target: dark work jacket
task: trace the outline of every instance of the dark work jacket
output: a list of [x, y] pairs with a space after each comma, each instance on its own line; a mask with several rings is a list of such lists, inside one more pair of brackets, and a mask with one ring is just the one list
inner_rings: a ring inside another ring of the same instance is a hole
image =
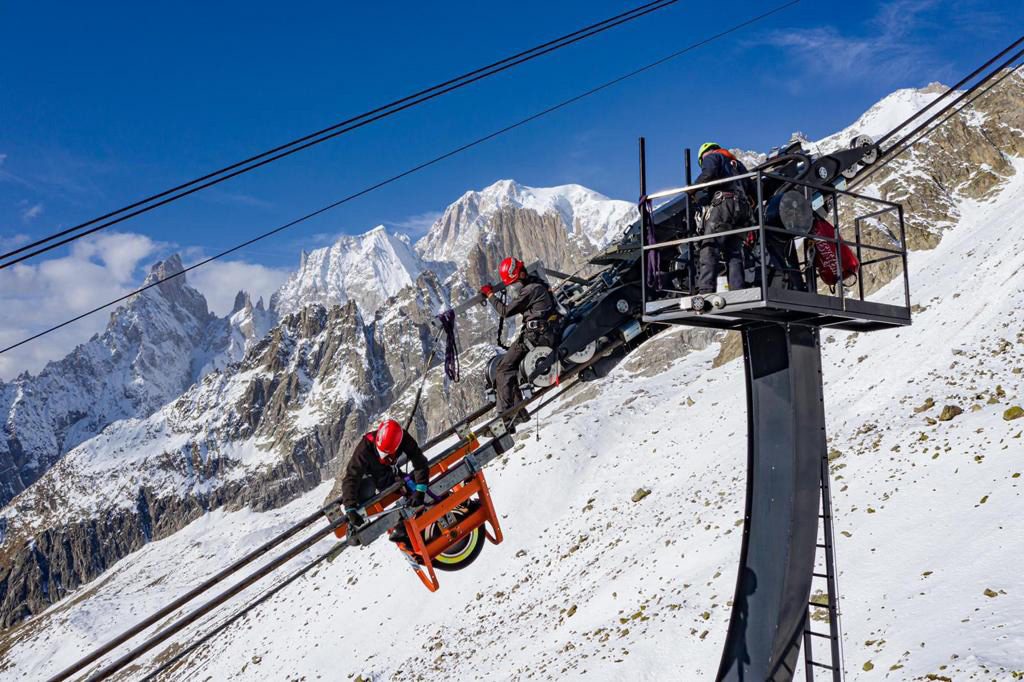
[[492, 305], [501, 316], [506, 318], [522, 314], [525, 321], [540, 320], [548, 320], [553, 315], [557, 315], [557, 306], [553, 294], [547, 285], [537, 277], [527, 276], [518, 295], [508, 304], [503, 303], [493, 296], [489, 298]]
[[[396, 480], [395, 467], [381, 462], [376, 449], [374, 431], [366, 434], [360, 440], [347, 464], [345, 473], [342, 479], [342, 501], [345, 508], [357, 507], [359, 503], [358, 494], [361, 479], [367, 475], [372, 477], [378, 490], [382, 490]], [[405, 454], [413, 468], [412, 477], [415, 483], [429, 483], [429, 464], [415, 439], [405, 432], [397, 454], [401, 453]]]
[[[702, 163], [702, 171], [693, 184], [700, 184], [720, 180], [738, 175], [746, 174], [748, 170], [743, 163], [734, 157], [727, 150], [718, 149], [707, 152], [704, 156]], [[695, 203], [700, 206], [706, 206], [710, 204], [714, 194], [718, 191], [740, 193], [756, 198], [756, 188], [750, 178], [743, 180], [720, 184], [698, 191], [695, 197]]]

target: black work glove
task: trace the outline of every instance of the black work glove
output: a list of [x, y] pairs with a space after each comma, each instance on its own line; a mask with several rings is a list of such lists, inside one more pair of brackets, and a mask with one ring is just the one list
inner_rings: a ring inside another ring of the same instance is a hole
[[422, 491], [414, 491], [409, 498], [408, 505], [414, 508], [423, 506], [425, 502], [425, 493]]
[[352, 508], [345, 511], [350, 528], [356, 529], [366, 524], [367, 523], [367, 519], [359, 509]]

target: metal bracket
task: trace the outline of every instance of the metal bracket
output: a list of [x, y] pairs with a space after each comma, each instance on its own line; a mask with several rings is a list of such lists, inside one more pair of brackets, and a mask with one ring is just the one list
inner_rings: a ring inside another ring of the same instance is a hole
[[336, 527], [345, 517], [344, 510], [340, 501], [336, 501], [322, 508], [323, 513], [332, 525]]
[[492, 436], [497, 439], [507, 434], [508, 432], [503, 420], [501, 419], [495, 419], [486, 427]]

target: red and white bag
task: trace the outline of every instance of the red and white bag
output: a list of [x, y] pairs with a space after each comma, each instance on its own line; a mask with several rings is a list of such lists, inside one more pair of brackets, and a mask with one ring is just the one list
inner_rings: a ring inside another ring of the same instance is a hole
[[847, 279], [854, 278], [849, 284], [854, 283], [859, 272], [860, 263], [854, 251], [844, 243], [840, 244], [840, 259], [837, 259], [835, 242], [829, 241], [836, 238], [836, 231], [833, 225], [827, 221], [817, 217], [813, 223], [812, 234], [825, 239], [812, 239], [815, 267], [821, 280], [831, 287], [835, 286], [840, 278], [840, 265], [837, 261], [841, 259], [841, 275], [844, 285], [848, 285]]

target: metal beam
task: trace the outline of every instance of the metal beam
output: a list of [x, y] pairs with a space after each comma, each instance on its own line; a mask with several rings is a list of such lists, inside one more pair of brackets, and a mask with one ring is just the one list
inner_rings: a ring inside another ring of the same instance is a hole
[[789, 682], [795, 669], [809, 600], [817, 538], [819, 491], [819, 463], [826, 446], [819, 337], [819, 330], [801, 325], [763, 324], [743, 328], [748, 410], [748, 472], [742, 549], [732, 612], [717, 679], [732, 682]]

